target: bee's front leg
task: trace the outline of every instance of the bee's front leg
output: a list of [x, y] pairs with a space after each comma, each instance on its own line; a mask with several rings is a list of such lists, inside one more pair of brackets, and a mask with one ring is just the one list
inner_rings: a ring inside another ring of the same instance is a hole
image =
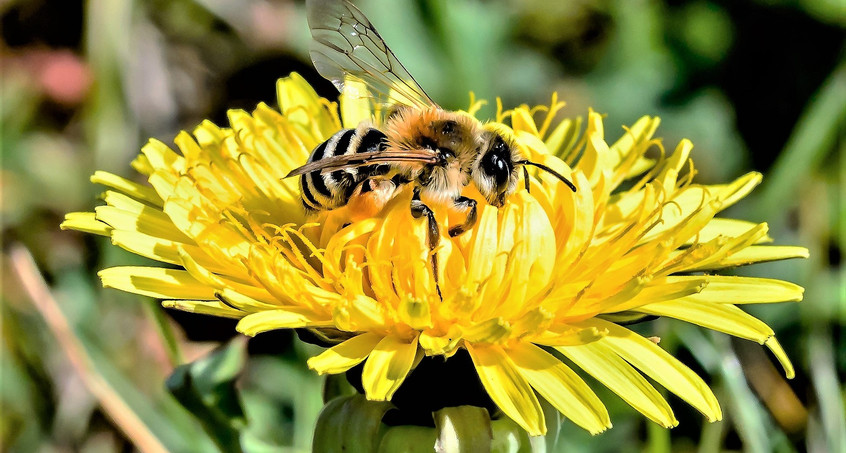
[[470, 198], [462, 196], [460, 196], [453, 201], [453, 207], [462, 212], [468, 212], [464, 222], [464, 223], [454, 226], [449, 229], [449, 233], [451, 237], [457, 236], [467, 231], [475, 225], [477, 218], [477, 205], [476, 201]]
[[[435, 218], [434, 213], [429, 207], [420, 200], [419, 195], [419, 190], [415, 189], [414, 196], [411, 202], [411, 214], [416, 219], [426, 216], [428, 224], [427, 240], [430, 250], [434, 250], [439, 243], [440, 233], [439, 227]], [[438, 262], [436, 253], [431, 253], [432, 269], [438, 295], [442, 300], [441, 291], [438, 282]]]
[[439, 244], [439, 228], [432, 210], [419, 199], [413, 199], [411, 202], [411, 210], [412, 216], [416, 219], [426, 216], [428, 223], [427, 239], [430, 250], [434, 249]]

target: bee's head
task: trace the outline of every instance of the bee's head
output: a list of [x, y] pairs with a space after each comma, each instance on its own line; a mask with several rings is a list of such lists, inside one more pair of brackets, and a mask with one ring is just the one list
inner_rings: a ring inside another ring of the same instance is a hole
[[[576, 191], [576, 187], [568, 180], [550, 167], [524, 159], [520, 152], [514, 139], [508, 131], [492, 125], [485, 125], [485, 130], [482, 134], [482, 144], [477, 158], [474, 162], [471, 169], [471, 179], [488, 203], [496, 207], [501, 207], [509, 196], [516, 191], [520, 175], [520, 170], [523, 169], [524, 177], [528, 178], [528, 173], [523, 166], [529, 165], [537, 167], [551, 174], [566, 184], [571, 190]], [[526, 183], [528, 188], [528, 179]]]
[[471, 177], [473, 182], [489, 204], [498, 207], [502, 206], [509, 195], [515, 191], [518, 183], [521, 158], [515, 142], [509, 135], [495, 129], [488, 125], [482, 135], [482, 142], [481, 149], [471, 169]]

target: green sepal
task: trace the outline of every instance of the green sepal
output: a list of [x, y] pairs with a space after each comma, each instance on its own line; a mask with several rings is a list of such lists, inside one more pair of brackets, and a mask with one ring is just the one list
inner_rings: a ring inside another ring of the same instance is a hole
[[435, 428], [411, 425], [389, 426], [381, 421], [386, 413], [395, 407], [389, 402], [368, 401], [362, 394], [337, 397], [325, 405], [320, 414], [314, 434], [313, 451], [319, 453], [356, 453], [360, 452], [399, 453], [431, 452], [442, 453], [481, 453], [486, 452], [509, 453], [542, 453], [554, 451], [559, 431], [560, 416], [552, 406], [547, 404], [543, 407], [547, 420], [547, 436], [530, 437], [526, 431], [506, 416], [492, 421], [486, 409], [473, 406], [448, 407], [433, 413]]
[[394, 406], [389, 402], [381, 402], [367, 401], [363, 395], [358, 394], [349, 396], [338, 397], [326, 404], [320, 413], [314, 433], [312, 448], [314, 453], [333, 453], [337, 452], [350, 453], [368, 453], [377, 451], [383, 427], [382, 420], [385, 413]]
[[[539, 449], [534, 449], [530, 437], [527, 432], [507, 416], [491, 422], [493, 438], [491, 444], [491, 453], [535, 453], [544, 451]], [[539, 448], [546, 448], [544, 446]]]
[[348, 381], [344, 374], [330, 374], [326, 376], [324, 383], [322, 395], [324, 404], [338, 397], [349, 396], [356, 394], [356, 390]]
[[428, 427], [408, 425], [403, 425], [389, 428], [382, 437], [379, 446], [378, 453], [431, 453], [436, 450], [434, 448], [437, 436], [435, 429]]
[[492, 431], [490, 417], [486, 409], [474, 406], [460, 406], [456, 407], [447, 407], [433, 413], [437, 438], [434, 451], [446, 453], [486, 453], [491, 451]]

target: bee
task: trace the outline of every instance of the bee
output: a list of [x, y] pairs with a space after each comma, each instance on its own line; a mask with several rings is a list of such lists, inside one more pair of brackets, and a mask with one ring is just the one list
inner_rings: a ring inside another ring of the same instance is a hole
[[[526, 166], [534, 166], [548, 172], [576, 191], [576, 187], [563, 176], [546, 166], [524, 159], [513, 138], [493, 126], [484, 124], [467, 114], [444, 110], [429, 97], [399, 61], [364, 14], [347, 0], [306, 0], [308, 22], [313, 40], [310, 55], [316, 70], [343, 93], [346, 80], [359, 80], [365, 83], [376, 104], [383, 105], [389, 113], [380, 129], [366, 122], [353, 129], [342, 129], [313, 150], [306, 164], [290, 172], [286, 177], [300, 176], [301, 201], [308, 211], [323, 211], [353, 205], [352, 212], [366, 216], [377, 214], [402, 186], [413, 185], [411, 212], [415, 218], [427, 217], [429, 247], [434, 250], [440, 238], [440, 231], [430, 204], [449, 207], [465, 214], [465, 221], [449, 228], [450, 237], [457, 236], [472, 228], [476, 221], [477, 201], [462, 195], [463, 189], [472, 183], [489, 204], [500, 208], [518, 187], [521, 171], [528, 191], [529, 176]], [[437, 260], [433, 253], [433, 269], [437, 279]]]

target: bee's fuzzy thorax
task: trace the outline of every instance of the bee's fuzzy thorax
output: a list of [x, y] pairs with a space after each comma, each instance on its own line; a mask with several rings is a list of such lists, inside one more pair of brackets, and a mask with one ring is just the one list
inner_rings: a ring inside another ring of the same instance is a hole
[[386, 120], [385, 131], [388, 138], [388, 148], [395, 150], [431, 150], [444, 160], [434, 165], [430, 164], [421, 169], [412, 170], [413, 179], [419, 178], [418, 182], [421, 186], [421, 197], [437, 204], [444, 204], [450, 202], [460, 195], [462, 189], [469, 181], [469, 170], [482, 144], [481, 137], [482, 127], [480, 122], [474, 118], [455, 112], [446, 111], [436, 107], [423, 109], [405, 107], [397, 110]]
[[[481, 122], [469, 116], [443, 110], [439, 108], [420, 109], [412, 108], [404, 108], [397, 111], [386, 123], [386, 134], [389, 140], [389, 148], [406, 150], [439, 147], [452, 149], [464, 164], [464, 157], [474, 156], [478, 152], [477, 148], [480, 144], [478, 139], [481, 127]], [[453, 131], [445, 134], [443, 128], [448, 121], [455, 124]]]

